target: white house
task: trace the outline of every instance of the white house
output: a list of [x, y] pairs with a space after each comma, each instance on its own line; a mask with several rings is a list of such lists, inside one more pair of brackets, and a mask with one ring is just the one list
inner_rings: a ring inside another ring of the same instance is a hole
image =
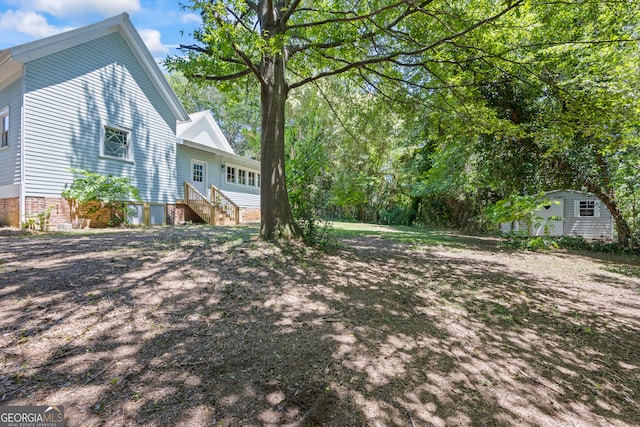
[[[138, 214], [130, 218], [134, 223], [155, 224], [172, 224], [196, 212], [184, 203], [183, 182], [194, 183], [194, 164], [201, 164], [204, 181], [224, 190], [248, 207], [256, 205], [258, 162], [235, 155], [209, 113], [196, 113], [190, 125], [180, 125], [181, 138], [177, 138], [178, 123], [189, 123], [192, 119], [181, 104], [125, 13], [98, 23], [0, 51], [0, 225], [17, 226], [28, 217], [50, 209], [52, 225], [69, 222], [74, 218], [69, 202], [61, 197], [61, 191], [75, 179], [69, 168], [90, 170], [101, 174], [128, 177], [139, 190], [143, 203], [135, 206]], [[236, 167], [226, 180], [221, 165]], [[219, 210], [215, 202], [209, 201], [211, 211]], [[213, 215], [207, 222], [215, 222]]]
[[214, 119], [210, 111], [201, 111], [190, 115], [191, 121], [178, 124], [177, 130], [178, 144], [177, 154], [178, 174], [178, 198], [180, 203], [185, 200], [184, 187], [184, 181], [190, 184], [200, 193], [214, 202], [217, 196], [210, 191], [219, 191], [218, 199], [225, 198], [240, 208], [240, 216], [239, 220], [244, 222], [259, 220], [260, 216], [260, 187], [261, 183], [260, 162], [236, 155]]
[[[541, 224], [531, 230], [531, 236], [541, 236], [546, 234], [553, 236], [579, 236], [589, 239], [613, 239], [614, 221], [609, 211], [595, 195], [587, 192], [568, 190], [555, 190], [544, 193], [550, 204], [536, 211], [536, 216], [542, 219]], [[504, 223], [500, 225], [502, 232], [518, 231], [527, 232], [527, 225], [523, 223], [514, 223], [512, 228], [512, 223]], [[561, 218], [560, 220], [548, 220], [552, 217]]]

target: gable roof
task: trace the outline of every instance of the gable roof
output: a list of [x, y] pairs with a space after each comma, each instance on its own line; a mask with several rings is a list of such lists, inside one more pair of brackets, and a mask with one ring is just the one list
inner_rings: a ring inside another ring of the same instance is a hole
[[178, 124], [176, 132], [178, 137], [186, 141], [194, 142], [209, 148], [213, 148], [227, 152], [231, 154], [235, 154], [233, 150], [214, 118], [210, 110], [206, 110], [194, 113], [189, 115], [191, 122], [183, 123]]
[[259, 170], [261, 165], [259, 161], [240, 156], [235, 153], [214, 118], [210, 110], [206, 110], [190, 114], [191, 122], [178, 123], [176, 131], [179, 143], [185, 146], [208, 152], [217, 154], [227, 160], [239, 165]]
[[0, 87], [3, 83], [3, 78], [8, 79], [25, 64], [36, 59], [85, 43], [116, 32], [120, 33], [169, 108], [178, 121], [185, 121], [189, 120], [188, 114], [169, 85], [162, 72], [131, 22], [127, 13], [118, 15], [88, 26], [79, 28], [13, 47], [0, 51]]

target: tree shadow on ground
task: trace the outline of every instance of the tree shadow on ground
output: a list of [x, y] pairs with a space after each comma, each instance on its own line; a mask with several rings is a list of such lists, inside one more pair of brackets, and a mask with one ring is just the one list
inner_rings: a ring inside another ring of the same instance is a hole
[[[4, 404], [63, 404], [70, 425], [523, 425], [632, 425], [639, 419], [640, 359], [636, 340], [640, 333], [637, 280], [613, 273], [601, 274], [580, 257], [494, 252], [485, 243], [481, 249], [438, 245], [426, 247], [379, 238], [349, 236], [342, 248], [322, 253], [293, 243], [273, 245], [250, 238], [254, 230], [202, 226], [35, 238], [4, 238], [1, 243], [0, 395]], [[531, 264], [560, 263], [539, 275]], [[583, 264], [569, 276], [559, 276], [553, 268], [563, 271]]]

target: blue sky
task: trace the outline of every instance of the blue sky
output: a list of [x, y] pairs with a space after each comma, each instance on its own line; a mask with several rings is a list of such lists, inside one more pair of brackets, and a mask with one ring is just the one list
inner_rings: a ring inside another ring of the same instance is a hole
[[[187, 44], [192, 42], [188, 35], [200, 24], [199, 15], [181, 10], [180, 3], [189, 3], [185, 0], [0, 0], [0, 50], [9, 47], [24, 43], [67, 30], [87, 25], [124, 12], [128, 12], [132, 22], [142, 37], [153, 56], [160, 59], [175, 53], [179, 44]], [[184, 35], [179, 34], [184, 29]]]

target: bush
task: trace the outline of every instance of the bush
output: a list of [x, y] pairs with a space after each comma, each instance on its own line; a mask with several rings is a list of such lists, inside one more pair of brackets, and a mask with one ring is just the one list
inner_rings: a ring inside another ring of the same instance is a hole
[[97, 212], [103, 207], [107, 209], [109, 213], [109, 218], [108, 225], [112, 226], [116, 226], [127, 222], [127, 218], [130, 210], [126, 202], [132, 199], [136, 201], [142, 201], [139, 195], [138, 189], [131, 184], [129, 178], [123, 177], [116, 177], [112, 175], [102, 175], [97, 173], [84, 170], [74, 169], [70, 169], [71, 172], [81, 175], [81, 177], [75, 179], [71, 185], [62, 192], [62, 197], [76, 201], [79, 205], [84, 205], [90, 202], [98, 202], [98, 206], [91, 207], [88, 212], [89, 214]]

